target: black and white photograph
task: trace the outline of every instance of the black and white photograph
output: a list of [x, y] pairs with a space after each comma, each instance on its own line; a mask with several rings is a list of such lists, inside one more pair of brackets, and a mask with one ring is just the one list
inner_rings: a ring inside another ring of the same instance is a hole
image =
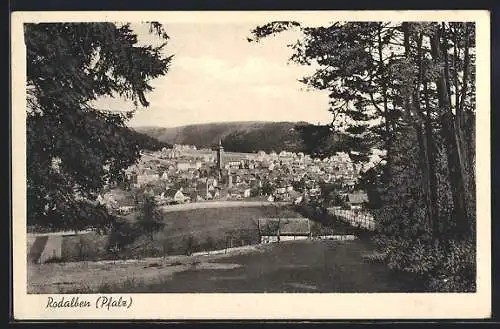
[[[14, 213], [15, 245], [23, 259], [14, 258], [23, 274], [15, 278], [27, 296], [39, 296], [39, 309], [86, 307], [86, 296], [110, 296], [109, 305], [118, 307], [139, 293], [155, 299], [136, 307], [146, 309], [165, 296], [194, 296], [251, 294], [261, 296], [333, 296], [337, 298], [374, 293], [408, 296], [424, 294], [474, 296], [479, 290], [478, 246], [489, 252], [489, 204], [480, 207], [476, 160], [489, 173], [489, 158], [480, 160], [477, 145], [487, 145], [480, 155], [489, 156], [489, 96], [480, 92], [479, 79], [490, 79], [479, 70], [478, 19], [489, 15], [447, 17], [362, 15], [361, 19], [326, 12], [316, 15], [251, 15], [244, 20], [229, 12], [216, 19], [195, 20], [172, 16], [118, 14], [101, 20], [89, 19], [19, 20], [20, 70], [12, 69], [25, 85], [16, 91], [23, 103], [12, 106], [25, 142], [18, 144], [25, 183], [14, 206], [24, 208]], [[483, 178], [483, 202], [489, 203], [489, 182]], [[486, 240], [478, 241], [479, 222]]]

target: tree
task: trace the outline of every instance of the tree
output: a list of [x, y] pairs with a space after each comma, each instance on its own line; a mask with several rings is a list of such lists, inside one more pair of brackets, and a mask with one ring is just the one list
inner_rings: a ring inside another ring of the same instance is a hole
[[[309, 153], [316, 157], [323, 157], [331, 152], [323, 141], [331, 135], [345, 133], [347, 137], [341, 145], [356, 162], [365, 161], [373, 147], [386, 150], [384, 159], [377, 167], [365, 173], [361, 183], [368, 190], [371, 204], [376, 208], [375, 215], [383, 233], [386, 247], [392, 243], [401, 247], [401, 238], [426, 247], [428, 253], [437, 243], [446, 256], [451, 258], [457, 245], [463, 246], [462, 252], [473, 244], [475, 229], [475, 192], [474, 157], [475, 90], [472, 82], [475, 78], [475, 25], [468, 22], [391, 23], [387, 22], [337, 22], [325, 27], [305, 27], [296, 22], [273, 22], [254, 28], [250, 41], [255, 41], [290, 28], [298, 28], [304, 35], [293, 47], [295, 51], [291, 59], [297, 63], [307, 65], [314, 64], [319, 67], [312, 75], [301, 79], [308, 86], [329, 92], [332, 124], [319, 127], [309, 127]], [[415, 263], [401, 265], [397, 247], [392, 246], [389, 258], [394, 256], [389, 264], [399, 264], [400, 269], [415, 271], [416, 256]], [[441, 263], [434, 258], [430, 262], [434, 268], [417, 269], [423, 273], [443, 271]], [[470, 279], [469, 275], [461, 273], [458, 277]]]
[[[144, 95], [153, 89], [150, 84], [151, 80], [166, 74], [172, 57], [163, 55], [163, 49], [169, 37], [160, 23], [149, 23], [151, 33], [155, 33], [162, 43], [157, 46], [150, 45], [140, 46], [136, 35], [128, 24], [98, 23], [53, 23], [25, 24], [24, 33], [27, 55], [27, 186], [28, 224], [36, 224], [60, 229], [87, 226], [102, 226], [110, 218], [97, 209], [94, 200], [101, 189], [108, 183], [120, 181], [123, 177], [125, 169], [139, 158], [142, 146], [124, 124], [139, 107], [147, 107], [149, 103]], [[120, 96], [133, 102], [135, 109], [118, 113], [96, 108], [92, 104], [102, 96]]]
[[323, 205], [324, 208], [327, 208], [333, 205], [336, 206], [341, 206], [345, 203], [341, 201], [341, 197], [339, 193], [340, 188], [339, 184], [333, 183], [320, 183], [320, 189], [321, 193], [318, 202]]
[[137, 224], [141, 231], [147, 234], [151, 242], [154, 240], [154, 233], [162, 229], [165, 225], [164, 219], [162, 214], [158, 208], [153, 196], [147, 195], [143, 195], [142, 200], [140, 200], [136, 206], [138, 210], [137, 217]]
[[262, 182], [261, 193], [265, 195], [270, 195], [272, 194], [274, 190], [273, 185], [268, 181], [270, 180], [266, 179]]
[[261, 195], [261, 189], [257, 186], [253, 187], [252, 186], [250, 193], [251, 197], [256, 197]]
[[[301, 27], [297, 22], [272, 22], [252, 30], [256, 40], [291, 27], [300, 27], [305, 37], [295, 45], [292, 60], [302, 64], [316, 63], [321, 68], [301, 81], [312, 87], [330, 91], [330, 109], [333, 119], [330, 129], [332, 133], [343, 129], [351, 140], [344, 145], [362, 155], [367, 154], [372, 147], [376, 146], [387, 150], [385, 177], [390, 180], [394, 166], [390, 163], [400, 147], [395, 136], [404, 131], [414, 136], [417, 147], [418, 174], [422, 180], [420, 185], [424, 204], [425, 220], [429, 230], [439, 236], [437, 193], [437, 162], [439, 147], [445, 152], [450, 188], [453, 200], [453, 213], [458, 235], [471, 236], [470, 207], [475, 196], [467, 191], [469, 182], [467, 169], [473, 165], [473, 146], [467, 142], [473, 140], [471, 125], [474, 121], [474, 91], [469, 86], [469, 81], [474, 78], [473, 62], [474, 26], [470, 23], [408, 23], [362, 22], [334, 23], [327, 27]], [[323, 139], [328, 135], [327, 126], [311, 129]], [[316, 156], [322, 154], [313, 148], [311, 153]], [[465, 111], [464, 104], [469, 104]]]
[[282, 217], [281, 219], [281, 207], [277, 204], [272, 204], [271, 206], [273, 214], [273, 218], [277, 219], [277, 220], [274, 225], [274, 230], [275, 228], [277, 238], [277, 242], [280, 243], [281, 241]]
[[303, 193], [306, 187], [306, 183], [304, 178], [303, 177], [299, 180], [293, 180], [291, 183], [294, 190], [299, 192], [302, 193]]

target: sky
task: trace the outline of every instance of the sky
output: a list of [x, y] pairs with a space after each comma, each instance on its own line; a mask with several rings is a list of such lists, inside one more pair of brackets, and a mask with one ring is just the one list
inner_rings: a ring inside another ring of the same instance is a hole
[[[145, 95], [151, 105], [146, 109], [140, 109], [127, 125], [132, 126], [148, 126], [171, 127], [201, 123], [239, 121], [306, 121], [312, 123], [326, 123], [332, 121], [328, 110], [328, 98], [326, 93], [309, 89], [297, 80], [313, 72], [313, 68], [290, 63], [288, 59], [294, 51], [286, 45], [298, 40], [299, 32], [285, 32], [276, 36], [264, 39], [257, 43], [247, 41], [251, 30], [258, 24], [240, 23], [210, 23], [182, 23], [164, 24], [170, 37], [169, 44], [164, 48], [166, 55], [174, 55], [169, 72], [164, 76], [152, 81], [153, 91]], [[120, 99], [107, 98], [98, 100], [97, 104], [100, 108], [108, 110], [129, 110], [133, 108], [133, 104]], [[155, 38], [148, 34], [148, 27], [140, 24], [131, 25], [138, 34], [141, 43], [156, 42]]]

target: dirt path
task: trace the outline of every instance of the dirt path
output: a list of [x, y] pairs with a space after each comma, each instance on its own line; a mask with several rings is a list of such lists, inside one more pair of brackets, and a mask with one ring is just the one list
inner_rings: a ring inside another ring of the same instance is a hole
[[60, 235], [50, 235], [47, 239], [45, 246], [38, 260], [42, 263], [48, 261], [46, 260], [62, 258], [61, 257], [62, 253], [62, 236]]
[[28, 237], [27, 242], [28, 257], [28, 261], [31, 263], [38, 263], [42, 254], [48, 239], [48, 236], [40, 236], [36, 237]]
[[218, 260], [237, 255], [262, 252], [258, 245], [231, 249], [227, 254], [204, 254], [189, 256], [172, 256], [161, 258], [151, 258], [110, 261], [80, 262], [33, 264], [28, 264], [28, 293], [80, 293], [97, 292], [103, 289], [103, 287], [116, 286], [144, 285], [158, 283], [171, 278], [173, 274], [192, 269], [201, 270], [228, 269], [237, 267], [240, 265], [227, 263], [217, 264]]
[[206, 202], [197, 202], [181, 204], [170, 205], [161, 207], [161, 210], [165, 212], [175, 212], [179, 211], [196, 209], [217, 208], [225, 208], [248, 207], [257, 207], [264, 206], [277, 205], [281, 206], [291, 204], [286, 202], [279, 202], [257, 201], [208, 201]]

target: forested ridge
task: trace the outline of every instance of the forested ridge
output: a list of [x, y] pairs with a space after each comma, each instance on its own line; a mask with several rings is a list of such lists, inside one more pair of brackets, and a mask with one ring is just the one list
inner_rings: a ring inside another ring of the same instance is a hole
[[261, 151], [269, 152], [274, 151], [278, 152], [283, 150], [287, 151], [296, 152], [304, 151], [305, 147], [301, 134], [301, 128], [312, 125], [305, 122], [226, 122], [190, 125], [172, 128], [156, 127], [135, 127], [134, 129], [137, 131], [155, 138], [160, 141], [172, 144], [177, 144], [194, 145], [200, 148], [216, 146], [221, 139], [224, 147], [227, 151], [251, 153]]
[[129, 143], [133, 145], [139, 145], [141, 149], [144, 149], [152, 151], [158, 151], [165, 147], [166, 148], [171, 148], [172, 144], [166, 142], [162, 142], [155, 138], [143, 133], [138, 132], [131, 128], [127, 127], [123, 127], [123, 134], [127, 136], [130, 139]]

